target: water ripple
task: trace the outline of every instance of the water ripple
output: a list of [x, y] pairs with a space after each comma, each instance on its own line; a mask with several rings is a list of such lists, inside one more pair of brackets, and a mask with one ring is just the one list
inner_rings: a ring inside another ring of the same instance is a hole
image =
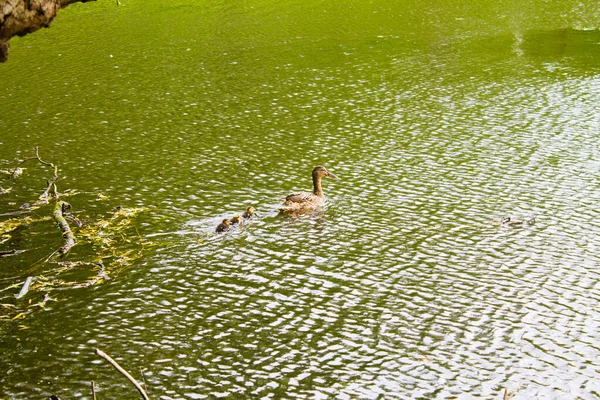
[[[14, 382], [55, 382], [70, 380], [71, 368], [80, 368], [114, 398], [132, 397], [126, 386], [102, 367], [89, 350], [101, 346], [143, 379], [154, 397], [164, 399], [233, 398], [363, 399], [394, 398], [499, 398], [504, 387], [524, 398], [597, 398], [600, 348], [598, 211], [600, 156], [596, 143], [600, 118], [600, 78], [533, 73], [526, 78], [510, 74], [499, 81], [480, 75], [465, 79], [428, 80], [427, 72], [415, 77], [402, 60], [387, 59], [384, 77], [370, 70], [369, 62], [333, 64], [314, 69], [280, 66], [281, 83], [249, 91], [243, 101], [228, 91], [196, 115], [192, 92], [180, 102], [163, 93], [160, 102], [183, 104], [195, 124], [177, 123], [166, 105], [160, 117], [177, 126], [177, 146], [161, 148], [149, 128], [139, 142], [141, 161], [148, 155], [184, 161], [149, 166], [145, 173], [123, 169], [129, 186], [140, 182], [144, 190], [127, 190], [122, 201], [157, 202], [168, 221], [144, 233], [147, 240], [170, 239], [169, 248], [156, 250], [126, 277], [92, 289], [80, 297], [72, 290], [47, 311], [47, 319], [31, 322], [31, 331], [61, 343], [60, 353], [36, 354], [34, 334], [22, 333], [21, 354], [41, 360], [4, 378], [15, 395], [36, 391], [33, 385]], [[324, 182], [329, 204], [323, 212], [293, 217], [277, 215], [281, 197], [293, 191], [310, 189], [310, 169], [323, 163], [341, 178]], [[248, 203], [257, 206], [259, 217], [242, 227], [218, 236], [213, 232], [219, 221], [243, 210]], [[491, 221], [509, 215], [537, 222], [518, 227], [494, 226]], [[84, 399], [89, 384], [82, 379], [71, 397]], [[267, 96], [268, 102], [254, 107], [251, 96]], [[430, 60], [416, 57], [413, 61], [427, 71]], [[146, 180], [160, 180], [159, 190]]]

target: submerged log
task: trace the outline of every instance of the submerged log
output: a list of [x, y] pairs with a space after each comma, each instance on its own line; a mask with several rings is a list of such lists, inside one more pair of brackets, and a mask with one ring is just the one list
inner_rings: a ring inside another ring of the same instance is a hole
[[56, 15], [59, 9], [73, 3], [80, 2], [96, 1], [94, 0], [0, 0], [0, 62], [6, 61], [8, 57], [9, 44], [8, 43], [9, 39], [14, 36], [23, 36], [44, 27], [48, 27]]
[[70, 228], [70, 227], [64, 216], [64, 215], [71, 207], [71, 205], [63, 201], [57, 201], [53, 212], [53, 216], [57, 224], [61, 230], [64, 241], [64, 246], [59, 249], [59, 253], [64, 254], [68, 252], [76, 243], [76, 240], [74, 235]]

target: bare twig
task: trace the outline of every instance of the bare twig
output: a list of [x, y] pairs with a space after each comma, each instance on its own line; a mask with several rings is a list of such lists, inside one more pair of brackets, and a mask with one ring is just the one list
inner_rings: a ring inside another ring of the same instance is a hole
[[128, 379], [136, 388], [141, 395], [144, 400], [150, 400], [150, 399], [144, 390], [138, 382], [125, 370], [114, 360], [104, 352], [98, 349], [95, 349], [95, 353], [99, 356], [103, 358], [107, 361], [116, 369]]
[[42, 258], [30, 265], [27, 269], [23, 271], [23, 274], [28, 274], [33, 272], [40, 265], [44, 264], [49, 260], [57, 253], [58, 253], [58, 250], [55, 250], [47, 256], [46, 256]]
[[145, 380], [144, 374], [141, 367], [139, 367], [139, 371], [141, 378], [142, 376], [143, 384], [144, 387], [147, 391], [148, 386]]
[[38, 147], [36, 145], [35, 149], [36, 159], [41, 163], [48, 166], [52, 167], [54, 170], [54, 174], [52, 178], [48, 182], [47, 189], [39, 196], [40, 200], [46, 200], [49, 196], [49, 192], [51, 188], [54, 188], [54, 195], [57, 196], [57, 192], [55, 183], [58, 179], [58, 167], [52, 163], [44, 161], [40, 158], [39, 153]]
[[144, 245], [144, 241], [136, 225], [134, 223], [133, 227], [134, 225], [135, 230], [140, 241], [140, 243], [141, 247], [140, 252], [143, 252], [145, 247]]
[[24, 214], [30, 213], [32, 211], [30, 210], [26, 210], [22, 211], [17, 211], [0, 214], [0, 217], [11, 216], [19, 215]]
[[13, 178], [19, 169], [20, 165], [28, 161], [33, 160], [37, 160], [42, 164], [50, 167], [54, 169], [54, 174], [52, 178], [47, 181], [47, 187], [45, 191], [39, 196], [39, 200], [48, 200], [50, 190], [54, 187], [54, 195], [57, 196], [57, 192], [55, 183], [58, 179], [58, 167], [52, 163], [44, 161], [40, 158], [38, 146], [35, 146], [35, 157], [25, 159], [20, 162], [13, 170], [11, 177]]
[[510, 393], [506, 387], [505, 389], [503, 399], [504, 400], [509, 400], [513, 399], [513, 398], [519, 390], [518, 386], [517, 388], [514, 392]]
[[12, 249], [10, 250], [4, 250], [0, 251], [0, 257], [4, 257], [19, 254], [25, 252], [25, 250], [20, 250]]
[[91, 381], [91, 385], [93, 400], [96, 400], [95, 385], [94, 381]]

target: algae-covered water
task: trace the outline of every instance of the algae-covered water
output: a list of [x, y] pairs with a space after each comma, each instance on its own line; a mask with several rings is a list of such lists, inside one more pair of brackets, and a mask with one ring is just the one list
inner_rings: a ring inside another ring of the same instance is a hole
[[[107, 352], [145, 385], [152, 399], [237, 399], [502, 399], [506, 388], [517, 399], [595, 399], [600, 397], [600, 221], [600, 11], [593, 1], [445, 1], [281, 1], [229, 2], [120, 0], [75, 4], [61, 11], [51, 27], [12, 41], [9, 61], [0, 67], [0, 168], [10, 168], [35, 154], [60, 168], [59, 188], [82, 221], [92, 224], [118, 210], [136, 210], [128, 229], [111, 236], [114, 254], [84, 240], [80, 228], [73, 228], [80, 241], [65, 258], [44, 259], [61, 244], [60, 234], [42, 207], [31, 214], [35, 221], [1, 237], [0, 250], [28, 250], [0, 261], [0, 399], [35, 399], [55, 394], [64, 399], [92, 399], [90, 381], [96, 381], [98, 399], [139, 397], [132, 385], [92, 351], [97, 347]], [[310, 170], [323, 164], [340, 179], [323, 182], [328, 204], [323, 211], [290, 219], [277, 214], [283, 195], [311, 188]], [[0, 214], [11, 213], [40, 194], [52, 172], [32, 159], [20, 178], [0, 177], [0, 187], [13, 189], [0, 197]], [[213, 233], [217, 223], [252, 204], [259, 215], [248, 225], [219, 236]], [[498, 227], [489, 222], [507, 216], [536, 219], [533, 225]], [[27, 275], [49, 285], [15, 300]], [[20, 318], [13, 310], [28, 310], [40, 301], [45, 306]]]

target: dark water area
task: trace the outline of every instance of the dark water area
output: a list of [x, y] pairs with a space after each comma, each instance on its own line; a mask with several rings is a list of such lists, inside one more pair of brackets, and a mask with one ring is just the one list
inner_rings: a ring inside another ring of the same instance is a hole
[[[0, 263], [0, 372], [0, 399], [31, 399], [56, 394], [63, 398], [91, 399], [90, 380], [98, 384], [98, 398], [136, 398], [135, 388], [92, 352], [96, 346], [114, 357], [147, 387], [152, 399], [257, 398], [330, 399], [501, 399], [506, 388], [517, 399], [597, 399], [600, 395], [599, 177], [600, 167], [600, 13], [595, 2], [500, 2], [489, 6], [472, 1], [424, 4], [416, 2], [260, 2], [236, 4], [181, 1], [166, 3], [121, 0], [121, 6], [105, 1], [73, 5], [61, 11], [50, 28], [11, 42], [10, 60], [0, 66], [0, 168], [12, 168], [38, 145], [41, 157], [60, 166], [59, 187], [82, 220], [109, 215], [117, 207], [141, 210], [117, 242], [123, 254], [142, 254], [131, 262], [113, 255], [94, 260], [96, 247], [82, 239], [65, 260], [102, 262], [107, 268], [103, 281], [93, 285], [67, 285], [99, 275], [89, 264], [63, 271], [54, 264], [37, 265], [62, 242], [53, 222], [37, 210], [34, 224], [0, 236], [0, 250], [29, 249]], [[324, 165], [340, 179], [323, 181], [328, 205], [320, 212], [292, 218], [277, 214], [285, 194], [311, 188], [310, 172], [315, 165]], [[13, 189], [0, 197], [0, 214], [12, 212], [41, 193], [50, 171], [31, 161], [17, 180], [0, 177], [0, 187]], [[8, 311], [43, 301], [45, 291], [32, 291], [22, 299], [15, 299], [27, 275], [66, 282], [47, 294], [56, 299], [21, 319]], [[221, 235], [213, 234], [218, 223], [252, 204], [259, 215], [243, 227]], [[506, 216], [535, 220], [535, 225], [496, 226], [491, 221]]]

